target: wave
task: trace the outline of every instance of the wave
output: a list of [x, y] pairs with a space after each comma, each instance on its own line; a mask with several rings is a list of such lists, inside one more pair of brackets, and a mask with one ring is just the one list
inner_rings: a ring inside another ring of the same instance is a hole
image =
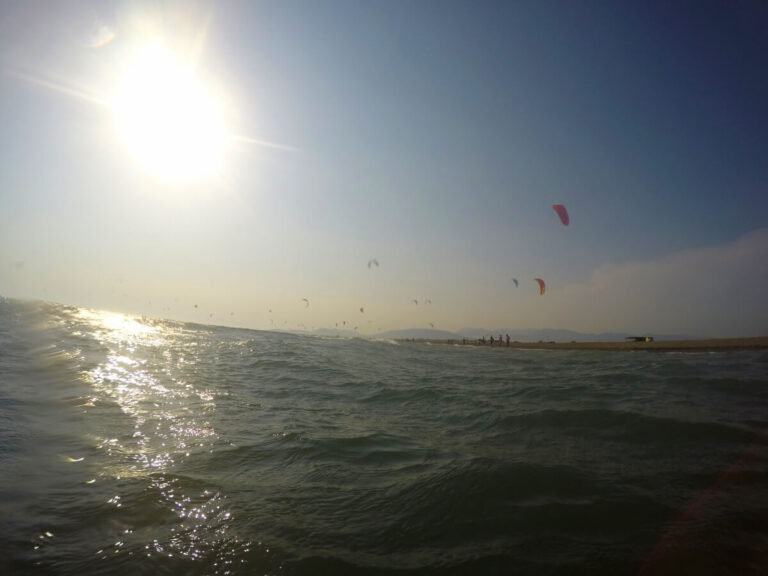
[[[451, 346], [406, 346], [384, 341], [308, 337], [126, 317], [49, 304], [20, 304], [4, 300], [0, 302], [0, 491], [5, 507], [0, 523], [0, 569], [21, 573], [356, 574], [635, 573], [670, 526], [685, 525], [684, 545], [703, 542], [723, 558], [755, 558], [749, 550], [768, 534], [763, 517], [768, 517], [764, 404], [768, 382], [760, 354], [653, 355], [471, 349]], [[747, 566], [714, 561], [713, 571], [750, 573]]]

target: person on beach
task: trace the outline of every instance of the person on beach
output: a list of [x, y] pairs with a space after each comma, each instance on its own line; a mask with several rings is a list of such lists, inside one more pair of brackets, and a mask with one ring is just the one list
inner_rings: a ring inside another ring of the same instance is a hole
[[506, 335], [506, 346], [509, 347], [510, 343], [510, 337], [508, 333]]
[[493, 346], [494, 344], [494, 337], [492, 336], [490, 336], [490, 345]]

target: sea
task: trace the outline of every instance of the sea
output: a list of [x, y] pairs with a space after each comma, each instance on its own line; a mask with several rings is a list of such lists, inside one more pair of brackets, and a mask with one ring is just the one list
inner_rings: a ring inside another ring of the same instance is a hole
[[768, 574], [768, 352], [761, 350], [689, 352], [530, 350], [300, 335], [195, 324], [53, 304], [0, 298], [0, 574], [50, 575], [470, 575]]

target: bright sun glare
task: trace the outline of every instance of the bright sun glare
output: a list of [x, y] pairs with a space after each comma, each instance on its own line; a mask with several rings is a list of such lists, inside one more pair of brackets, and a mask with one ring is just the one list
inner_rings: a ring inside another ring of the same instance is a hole
[[213, 175], [219, 167], [226, 142], [227, 135], [217, 102], [202, 86], [192, 70], [176, 61], [168, 50], [160, 44], [149, 44], [138, 52], [126, 70], [118, 86], [113, 102], [118, 132], [129, 150], [145, 168], [163, 179], [174, 181], [195, 179]]

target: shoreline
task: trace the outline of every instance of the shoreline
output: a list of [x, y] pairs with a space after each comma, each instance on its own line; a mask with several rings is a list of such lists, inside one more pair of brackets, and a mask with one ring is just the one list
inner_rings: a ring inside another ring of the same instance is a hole
[[644, 342], [622, 341], [584, 342], [573, 341], [569, 342], [557, 342], [553, 341], [545, 342], [510, 342], [508, 347], [505, 342], [501, 345], [496, 344], [492, 346], [488, 343], [484, 344], [476, 340], [405, 339], [395, 339], [402, 343], [418, 343], [490, 348], [561, 350], [632, 351], [636, 350], [651, 351], [712, 351], [758, 349], [768, 349], [768, 337], [750, 337], [748, 338], [723, 338], [692, 340], [675, 340]]

